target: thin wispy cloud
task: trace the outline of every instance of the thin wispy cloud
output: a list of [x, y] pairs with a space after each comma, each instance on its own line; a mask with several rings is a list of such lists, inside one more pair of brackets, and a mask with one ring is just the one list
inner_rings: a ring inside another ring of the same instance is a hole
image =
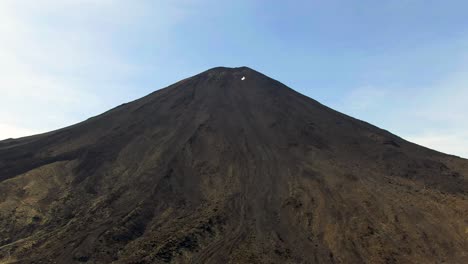
[[359, 88], [351, 91], [344, 100], [349, 107], [355, 110], [360, 111], [367, 110], [373, 108], [378, 107], [381, 102], [386, 99], [389, 94], [388, 90], [375, 88], [370, 86]]
[[[51, 0], [40, 1], [6, 0], [0, 2], [0, 129], [0, 138], [17, 137], [39, 132], [43, 132], [69, 125], [106, 110], [118, 101], [134, 99], [131, 85], [128, 80], [145, 66], [130, 60], [125, 55], [126, 41], [133, 31], [142, 30], [155, 34], [160, 33], [162, 39], [167, 28], [179, 16], [184, 16], [177, 8], [167, 4], [160, 14], [150, 13], [147, 2], [133, 3], [126, 1], [76, 0], [65, 1]], [[156, 15], [151, 27], [141, 21], [144, 17]], [[167, 20], [168, 16], [172, 16], [173, 20]]]
[[468, 120], [466, 115], [468, 94], [468, 59], [466, 64], [445, 79], [437, 83], [426, 92], [421, 94], [421, 98], [411, 109], [411, 117], [419, 127], [418, 132], [407, 135], [408, 139], [425, 146], [448, 153], [459, 155], [468, 159]]
[[142, 96], [191, 75], [215, 66], [250, 66], [288, 84], [293, 88], [336, 109], [379, 126], [414, 142], [448, 153], [468, 157], [467, 123], [465, 116], [468, 93], [467, 17], [464, 11], [467, 7], [466, 1], [440, 2], [416, 1], [402, 5], [397, 1], [386, 6], [367, 0], [358, 4], [309, 1], [293, 4], [276, 1], [254, 1], [218, 2], [211, 0], [136, 1], [118, 0], [1, 0], [0, 6], [0, 139], [40, 133], [70, 125]]
[[351, 90], [343, 98], [335, 107], [358, 118], [366, 120], [390, 131], [410, 141], [439, 151], [464, 157], [468, 157], [468, 124], [466, 116], [466, 101], [468, 97], [468, 60], [466, 65], [460, 65], [458, 70], [433, 83], [430, 87], [395, 87], [389, 88], [384, 86], [385, 84], [368, 86]]

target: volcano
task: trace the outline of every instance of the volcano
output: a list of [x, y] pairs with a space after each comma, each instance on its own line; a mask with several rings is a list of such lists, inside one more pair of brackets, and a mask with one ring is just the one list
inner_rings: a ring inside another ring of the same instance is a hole
[[75, 125], [52, 132], [23, 138], [0, 141], [0, 263], [468, 263], [468, 161], [419, 146], [372, 125], [333, 110], [250, 68], [230, 68], [218, 67], [199, 74]]

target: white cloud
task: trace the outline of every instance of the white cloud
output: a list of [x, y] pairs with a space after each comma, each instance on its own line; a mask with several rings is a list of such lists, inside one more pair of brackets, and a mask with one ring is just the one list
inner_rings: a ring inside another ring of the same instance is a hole
[[416, 87], [412, 88], [396, 87], [391, 89], [385, 86], [373, 85], [355, 89], [343, 97], [343, 101], [336, 105], [337, 109], [379, 126], [415, 143], [446, 153], [468, 158], [468, 121], [467, 117], [468, 85], [468, 59], [464, 65], [460, 65], [458, 71], [446, 76], [429, 87]]
[[13, 125], [5, 124], [0, 124], [0, 138], [6, 139], [7, 138], [11, 137], [11, 135], [15, 135], [17, 137], [26, 136], [39, 133], [39, 131], [31, 130], [26, 128], [18, 127]]
[[[183, 10], [174, 5], [170, 1], [158, 4], [159, 10], [150, 9], [151, 1], [70, 0], [0, 0], [0, 139], [23, 136], [29, 133], [45, 132], [78, 122], [93, 115], [98, 114], [119, 103], [116, 97], [125, 100], [133, 99], [132, 90], [127, 80], [145, 66], [134, 63], [125, 51], [129, 48], [126, 42], [134, 31], [160, 36], [158, 41], [163, 42], [168, 27], [184, 16]], [[151, 24], [144, 20], [151, 16]]]
[[468, 61], [467, 65], [463, 67], [457, 72], [451, 74], [451, 75], [435, 84], [431, 89], [427, 89], [426, 93], [422, 95], [421, 103], [420, 107], [415, 108], [415, 115], [428, 121], [429, 122], [440, 122], [452, 126], [468, 129], [468, 122], [462, 122], [467, 119], [466, 117], [468, 94]]
[[389, 92], [384, 89], [378, 89], [371, 86], [364, 86], [366, 87], [361, 87], [357, 89], [352, 90], [347, 96], [345, 100], [350, 108], [354, 110], [358, 110], [360, 111], [376, 107], [384, 99], [388, 96]]
[[468, 65], [467, 65], [438, 83], [424, 94], [418, 103], [411, 109], [413, 113], [412, 116], [420, 126], [420, 131], [416, 133], [407, 134], [408, 139], [422, 145], [451, 154], [453, 154], [468, 158], [468, 120], [467, 116], [468, 104]]
[[[83, 62], [85, 57], [85, 51], [77, 47], [78, 42], [64, 41], [56, 41], [52, 39], [62, 32], [49, 32], [32, 24], [31, 17], [24, 17], [18, 14], [21, 2], [15, 7], [9, 0], [0, 4], [0, 122], [0, 138], [17, 137], [66, 125], [68, 120], [66, 109], [72, 109], [79, 106], [83, 102], [87, 102], [91, 108], [97, 103], [97, 99], [85, 91], [78, 89], [74, 83], [64, 80], [63, 74], [55, 74], [60, 64], [66, 67], [76, 62]], [[74, 44], [75, 47], [73, 51], [66, 49]], [[67, 54], [73, 54], [74, 58], [67, 58]]]
[[433, 134], [423, 134], [415, 136], [411, 136], [407, 137], [407, 140], [430, 148], [451, 154], [454, 154], [463, 157], [468, 158], [468, 133], [464, 133], [452, 134], [449, 132], [443, 132], [439, 133], [431, 132]]

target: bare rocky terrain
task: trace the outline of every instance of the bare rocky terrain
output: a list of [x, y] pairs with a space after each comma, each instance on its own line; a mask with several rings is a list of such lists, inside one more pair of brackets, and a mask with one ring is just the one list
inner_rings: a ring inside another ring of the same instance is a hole
[[410, 143], [386, 131], [335, 111], [250, 68], [220, 68], [209, 70], [78, 124], [41, 135], [0, 141], [0, 263], [426, 263], [468, 263], [468, 161]]

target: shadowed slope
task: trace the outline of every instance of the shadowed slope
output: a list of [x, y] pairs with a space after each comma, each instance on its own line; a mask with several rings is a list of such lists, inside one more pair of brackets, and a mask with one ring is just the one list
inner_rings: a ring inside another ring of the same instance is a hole
[[76, 125], [42, 135], [0, 142], [0, 259], [8, 263], [49, 263], [55, 261], [59, 263], [166, 263], [440, 263], [463, 263], [467, 261], [468, 207], [468, 161], [442, 154], [407, 142], [383, 130], [330, 109], [249, 68], [213, 68], [212, 69]]

